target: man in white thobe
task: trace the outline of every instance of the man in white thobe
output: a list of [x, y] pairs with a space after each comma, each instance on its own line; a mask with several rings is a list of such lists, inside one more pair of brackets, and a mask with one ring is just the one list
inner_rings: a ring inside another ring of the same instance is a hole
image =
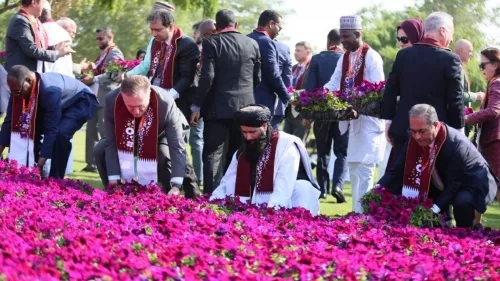
[[292, 135], [274, 130], [269, 123], [272, 117], [269, 109], [262, 105], [249, 105], [236, 112], [234, 118], [241, 128], [245, 143], [234, 155], [229, 167], [220, 184], [211, 196], [211, 200], [238, 196], [242, 202], [257, 204], [266, 203], [268, 207], [283, 207], [288, 208], [301, 207], [310, 211], [312, 215], [319, 215], [319, 188], [315, 182], [312, 173], [308, 155], [305, 147], [300, 139]]
[[[385, 146], [383, 133], [384, 133], [385, 124], [383, 120], [373, 117], [363, 115], [359, 115], [357, 119], [349, 121], [343, 121], [339, 122], [339, 128], [342, 133], [346, 133], [349, 127], [349, 138], [347, 156], [348, 165], [352, 187], [352, 210], [361, 214], [363, 210], [360, 203], [361, 198], [373, 185], [376, 164], [382, 161]], [[345, 16], [340, 18], [340, 31], [341, 43], [347, 51], [338, 61], [336, 69], [330, 81], [324, 86], [333, 92], [339, 90], [344, 91], [353, 87], [360, 85], [363, 80], [367, 80], [371, 82], [379, 82], [384, 80], [383, 63], [381, 56], [362, 41], [361, 30], [361, 18], [358, 16]]]
[[[60, 25], [61, 22], [67, 24], [70, 20], [68, 28], [76, 32], [76, 23], [73, 21], [67, 18], [63, 21], [59, 21], [56, 23], [51, 16], [51, 7], [49, 2], [46, 1], [40, 18], [48, 38], [48, 46], [54, 46], [62, 42], [66, 42], [70, 46], [72, 42], [72, 37], [69, 32]], [[44, 72], [53, 72], [65, 75], [74, 78], [73, 69], [73, 64], [72, 55], [71, 54], [58, 58], [54, 63], [50, 62], [38, 61], [37, 69], [44, 69]], [[73, 173], [73, 160], [74, 152], [72, 148], [66, 169], [66, 174], [68, 175]], [[49, 159], [44, 167], [45, 167], [45, 173], [48, 174], [50, 170], [51, 163], [51, 159]]]

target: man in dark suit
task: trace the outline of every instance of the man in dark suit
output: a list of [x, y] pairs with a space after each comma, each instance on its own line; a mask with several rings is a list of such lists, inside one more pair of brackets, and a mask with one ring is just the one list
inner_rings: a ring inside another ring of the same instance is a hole
[[[14, 65], [23, 65], [32, 71], [37, 71], [37, 61], [44, 61], [55, 62], [58, 58], [74, 52], [64, 41], [54, 46], [48, 46], [48, 38], [46, 33], [43, 28], [42, 23], [37, 19], [41, 14], [46, 0], [21, 0], [22, 9], [13, 16], [8, 26], [5, 45], [6, 51], [6, 70], [9, 71]], [[39, 72], [44, 72], [44, 69], [38, 69]]]
[[258, 43], [262, 63], [261, 64], [261, 74], [262, 80], [255, 90], [255, 102], [258, 104], [264, 105], [270, 109], [273, 116], [277, 98], [284, 104], [287, 105], [290, 99], [287, 89], [281, 75], [279, 68], [279, 52], [274, 40], [279, 34], [282, 28], [282, 18], [280, 14], [273, 10], [266, 10], [260, 14], [258, 22], [258, 27], [251, 33], [247, 35]]
[[[204, 146], [203, 150], [204, 176], [204, 193], [211, 193], [218, 184], [218, 175], [224, 174], [235, 152], [242, 144], [241, 132], [239, 126], [232, 119], [234, 113], [242, 107], [254, 103], [254, 89], [260, 81], [260, 55], [257, 43], [236, 30], [237, 24], [234, 13], [226, 8], [216, 13], [216, 25], [217, 33], [203, 41], [203, 50], [202, 69], [196, 96], [193, 102], [191, 120], [191, 125], [196, 126], [200, 115], [204, 118]], [[223, 153], [225, 144], [228, 150]], [[218, 172], [222, 168], [222, 173]]]
[[[287, 88], [291, 86], [292, 82], [292, 62], [290, 52], [290, 48], [285, 44], [281, 42], [275, 41], [278, 52], [279, 57], [278, 62], [278, 66], [282, 81]], [[274, 111], [274, 115], [271, 121], [271, 125], [273, 126], [273, 129], [278, 130], [278, 125], [284, 120], [285, 116], [286, 105], [279, 99], [277, 99], [276, 104]]]
[[[106, 94], [105, 118], [106, 136], [95, 147], [96, 162], [103, 185], [114, 184], [121, 180], [126, 181], [137, 180], [141, 185], [159, 181], [167, 194], [179, 194], [182, 189], [183, 179], [186, 173], [187, 156], [186, 151], [186, 138], [189, 128], [186, 120], [173, 99], [166, 90], [156, 86], [152, 86], [146, 77], [138, 75], [131, 75], [124, 80], [120, 88]], [[193, 191], [186, 189], [186, 197], [193, 197]], [[126, 134], [115, 134], [120, 131], [127, 132]], [[134, 126], [126, 124], [129, 119]], [[130, 146], [122, 145], [128, 142]]]
[[[340, 132], [338, 122], [323, 122], [317, 119], [313, 125], [313, 129], [316, 139], [316, 143], [318, 155], [318, 162], [316, 168], [316, 176], [321, 189], [321, 198], [330, 193], [330, 177], [328, 171], [328, 167], [330, 160], [330, 153], [333, 140], [333, 151], [336, 157], [334, 168], [332, 193], [339, 204], [345, 202], [345, 198], [343, 192], [344, 180], [347, 170], [347, 160], [346, 162], [349, 133], [348, 131], [343, 134]], [[341, 47], [340, 38], [340, 33], [338, 29], [332, 29], [327, 36], [327, 50], [313, 56], [306, 74], [307, 78], [304, 82], [304, 88], [309, 91], [320, 88], [327, 84], [334, 72], [338, 61], [344, 52]]]
[[[184, 34], [180, 28], [174, 24], [174, 18], [171, 12], [165, 9], [153, 9], [147, 19], [149, 23], [150, 29], [154, 38], [151, 44], [151, 47], [147, 49], [145, 58], [150, 58], [149, 63], [145, 62], [125, 74], [124, 76], [134, 75], [141, 75], [148, 76], [151, 80], [153, 85], [161, 87], [167, 91], [183, 114], [186, 119], [190, 119], [190, 105], [194, 90], [192, 88], [197, 66], [200, 56], [200, 52], [194, 40]], [[187, 163], [187, 172], [184, 184], [185, 191], [192, 190], [198, 195], [199, 191], [198, 180], [191, 164]]]
[[420, 42], [411, 47], [406, 48], [399, 51], [388, 79], [383, 99], [383, 105], [381, 118], [389, 120], [386, 126], [386, 137], [393, 145], [395, 158], [400, 154], [408, 137], [408, 110], [417, 103], [426, 103], [432, 105], [436, 110], [441, 121], [457, 129], [464, 128], [463, 102], [461, 80], [461, 69], [459, 57], [447, 48], [453, 38], [454, 27], [452, 17], [446, 13], [438, 12], [430, 14], [425, 23], [425, 31], [426, 37]]
[[[27, 67], [19, 65], [11, 68], [8, 74], [8, 84], [12, 94], [5, 119], [0, 134], [0, 156], [6, 146], [10, 147], [10, 158], [16, 160], [23, 165], [32, 165], [36, 162], [42, 172], [47, 159], [51, 159], [50, 177], [63, 179], [72, 145], [70, 141], [75, 133], [82, 127], [85, 122], [93, 117], [94, 110], [98, 102], [92, 91], [78, 80], [56, 73], [38, 73], [30, 71]], [[43, 145], [40, 141], [43, 134]]]
[[90, 86], [94, 84], [99, 88], [96, 94], [100, 104], [96, 110], [95, 117], [87, 122], [86, 135], [86, 144], [85, 157], [87, 165], [82, 171], [91, 172], [96, 172], [95, 160], [93, 151], [94, 149], [95, 143], [104, 137], [104, 118], [105, 96], [107, 93], [119, 87], [121, 85], [117, 82], [112, 80], [109, 73], [105, 73], [105, 68], [103, 67], [112, 61], [116, 61], [124, 58], [122, 52], [114, 42], [114, 33], [110, 27], [96, 29], [96, 38], [97, 44], [101, 52], [95, 61], [94, 76], [86, 74], [81, 78], [82, 82], [87, 85]]
[[444, 211], [450, 214], [448, 206], [452, 205], [457, 227], [472, 227], [476, 211], [482, 214], [486, 211], [487, 205], [494, 200], [497, 190], [496, 178], [492, 173], [485, 159], [463, 133], [438, 121], [438, 115], [432, 106], [425, 104], [417, 104], [411, 108], [408, 115], [410, 131], [412, 136], [404, 146], [396, 161], [380, 180], [378, 184], [390, 189], [393, 193], [400, 194], [409, 197], [421, 196], [427, 194], [434, 204], [432, 210], [437, 214]]

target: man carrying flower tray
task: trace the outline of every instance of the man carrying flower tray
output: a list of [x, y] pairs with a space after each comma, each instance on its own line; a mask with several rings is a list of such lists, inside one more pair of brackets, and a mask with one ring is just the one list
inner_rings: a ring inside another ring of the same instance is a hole
[[[362, 207], [360, 203], [361, 198], [373, 185], [376, 164], [382, 160], [385, 146], [383, 134], [384, 130], [384, 121], [375, 117], [355, 114], [358, 119], [349, 121], [343, 121], [339, 122], [340, 133], [344, 134], [349, 129], [349, 137], [347, 155], [347, 159], [352, 187], [353, 212], [362, 213]], [[359, 86], [366, 80], [372, 83], [384, 81], [383, 62], [381, 56], [362, 41], [361, 30], [361, 18], [357, 16], [345, 16], [340, 18], [340, 33], [341, 43], [347, 51], [338, 61], [335, 71], [330, 80], [324, 87], [332, 91], [346, 92], [353, 88]]]
[[401, 194], [406, 197], [413, 197], [426, 196], [434, 201], [432, 211], [437, 214], [444, 211], [451, 220], [450, 206], [453, 206], [453, 212], [457, 227], [472, 227], [474, 223], [475, 212], [484, 213], [489, 203], [493, 201], [496, 195], [498, 179], [493, 175], [485, 159], [463, 133], [439, 121], [436, 110], [428, 104], [417, 104], [410, 109], [409, 116], [409, 124], [411, 137], [398, 157], [395, 162], [378, 183], [397, 194]]

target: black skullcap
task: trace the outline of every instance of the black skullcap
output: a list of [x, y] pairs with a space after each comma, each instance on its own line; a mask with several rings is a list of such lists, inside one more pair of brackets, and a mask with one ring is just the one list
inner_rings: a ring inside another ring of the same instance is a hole
[[266, 106], [262, 105], [255, 104], [251, 104], [242, 108], [234, 113], [233, 117], [236, 123], [241, 126], [256, 127], [261, 127], [265, 123], [270, 122], [271, 118], [272, 118], [270, 110]]

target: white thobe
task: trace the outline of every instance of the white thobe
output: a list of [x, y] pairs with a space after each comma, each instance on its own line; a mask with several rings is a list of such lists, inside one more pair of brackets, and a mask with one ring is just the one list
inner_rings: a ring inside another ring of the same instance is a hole
[[[58, 58], [55, 63], [50, 62], [38, 61], [37, 69], [40, 73], [44, 64], [45, 67], [45, 72], [53, 72], [65, 75], [70, 77], [75, 78], [73, 71], [73, 64], [72, 55], [70, 54], [63, 57]], [[54, 22], [47, 22], [42, 25], [48, 37], [48, 45], [53, 46], [66, 41], [71, 45], [72, 39], [68, 32], [58, 24]], [[73, 174], [73, 161], [74, 151], [72, 148], [70, 155], [68, 159], [67, 167], [65, 173], [68, 174]], [[51, 161], [48, 159], [44, 168], [44, 172], [47, 176], [50, 169]], [[73, 140], [70, 141], [73, 143]]]
[[[350, 131], [347, 155], [347, 159], [350, 175], [352, 187], [353, 201], [353, 211], [360, 213], [362, 212], [360, 201], [361, 197], [373, 186], [375, 168], [376, 164], [383, 160], [385, 145], [384, 138], [385, 122], [381, 119], [364, 115], [360, 115], [358, 119], [347, 121], [339, 121], [339, 128], [342, 133], [346, 132], [350, 125]], [[385, 80], [383, 69], [383, 61], [381, 57], [377, 52], [370, 48], [367, 52], [365, 59], [364, 79], [373, 83]], [[330, 80], [324, 87], [332, 91], [340, 90], [343, 60], [343, 54], [338, 61], [335, 71]], [[353, 66], [357, 53], [362, 50], [360, 48], [355, 52], [351, 52], [350, 60]]]
[[[58, 58], [55, 62], [48, 62], [38, 61], [38, 65], [37, 69], [41, 71], [43, 63], [45, 66], [45, 72], [54, 72], [68, 76], [74, 78], [73, 69], [73, 64], [72, 55], [70, 54], [63, 57]], [[67, 42], [71, 45], [72, 39], [68, 32], [63, 28], [54, 22], [45, 22], [43, 26], [48, 36], [48, 46], [54, 46], [62, 42]]]
[[[274, 183], [273, 192], [268, 194], [259, 194], [254, 190], [251, 203], [256, 204], [267, 203], [269, 207], [283, 207], [287, 208], [300, 207], [307, 209], [314, 215], [319, 215], [319, 199], [320, 192], [314, 180], [308, 155], [305, 147], [300, 139], [292, 135], [282, 132], [280, 132], [275, 155], [274, 174]], [[216, 199], [223, 199], [227, 196], [234, 197], [236, 181], [238, 161], [235, 152], [229, 167], [220, 184], [211, 196], [211, 200]], [[302, 180], [297, 180], [297, 174], [301, 160], [310, 181]], [[250, 197], [239, 197], [242, 202], [249, 203]]]

